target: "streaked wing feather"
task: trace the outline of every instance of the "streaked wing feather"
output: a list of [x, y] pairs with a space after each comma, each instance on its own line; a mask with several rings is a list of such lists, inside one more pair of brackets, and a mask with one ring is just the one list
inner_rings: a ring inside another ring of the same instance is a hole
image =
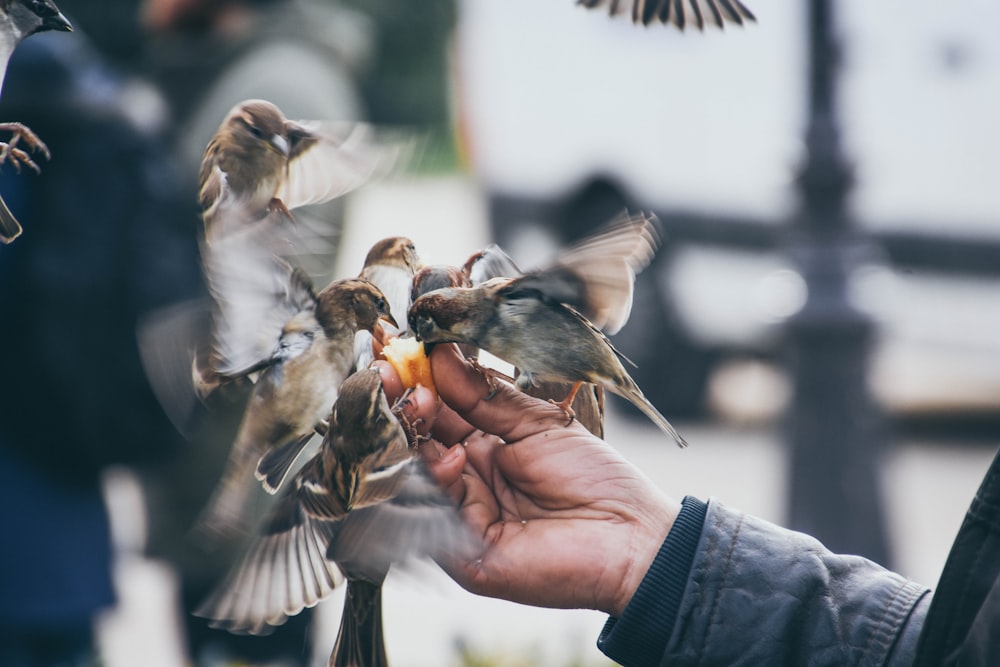
[[415, 459], [404, 483], [390, 501], [353, 511], [338, 528], [336, 536], [330, 543], [327, 556], [338, 562], [346, 573], [374, 580], [385, 574], [391, 564], [422, 557], [441, 558], [471, 554], [475, 541], [453, 504], [431, 479], [422, 462]]
[[295, 495], [285, 495], [273, 514], [266, 530], [252, 542], [245, 555], [224, 581], [196, 611], [196, 615], [210, 619], [211, 625], [234, 633], [267, 634], [304, 608], [313, 606], [332, 592], [344, 580], [340, 569], [325, 556], [327, 546], [336, 530], [336, 523], [315, 520], [302, 511]]

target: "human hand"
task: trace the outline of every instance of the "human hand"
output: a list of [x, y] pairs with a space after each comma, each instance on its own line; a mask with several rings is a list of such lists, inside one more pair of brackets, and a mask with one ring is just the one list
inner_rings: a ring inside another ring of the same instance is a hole
[[[662, 494], [651, 481], [610, 446], [575, 422], [567, 426], [563, 409], [527, 395], [500, 381], [493, 396], [484, 376], [461, 358], [454, 345], [437, 345], [431, 354], [432, 371], [442, 401], [436, 404], [430, 391], [417, 389], [404, 409], [407, 419], [432, 436], [420, 447], [433, 475], [459, 505], [465, 521], [483, 541], [482, 551], [471, 559], [441, 563], [447, 572], [470, 592], [536, 606], [597, 609], [616, 616], [623, 612], [679, 513], [680, 504]], [[402, 393], [392, 368], [381, 364], [387, 394]]]

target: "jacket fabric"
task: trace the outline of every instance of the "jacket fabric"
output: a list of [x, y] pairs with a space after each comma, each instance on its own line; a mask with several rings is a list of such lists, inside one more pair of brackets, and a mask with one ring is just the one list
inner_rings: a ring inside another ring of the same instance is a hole
[[912, 665], [920, 632], [931, 599], [930, 590], [861, 557], [834, 554], [811, 537], [732, 510], [712, 499], [708, 503], [689, 497], [684, 499], [682, 511], [635, 595], [620, 617], [608, 619], [597, 644], [604, 653], [626, 667], [665, 665]]
[[1000, 635], [996, 632], [1000, 621], [1000, 452], [998, 452], [971, 504], [951, 550], [925, 621], [918, 646], [916, 664], [921, 666], [956, 665], [1000, 665]]

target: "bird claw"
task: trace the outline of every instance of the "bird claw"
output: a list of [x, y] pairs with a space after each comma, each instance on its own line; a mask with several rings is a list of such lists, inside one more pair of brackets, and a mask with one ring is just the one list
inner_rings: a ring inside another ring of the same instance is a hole
[[422, 418], [418, 418], [412, 421], [405, 415], [404, 408], [412, 404], [409, 396], [416, 390], [412, 387], [406, 389], [402, 396], [394, 403], [390, 410], [396, 416], [406, 433], [408, 441], [415, 446], [422, 442], [430, 439], [430, 435], [422, 435], [418, 432], [417, 427], [426, 421]]
[[562, 409], [568, 420], [564, 426], [570, 426], [576, 418], [575, 411], [572, 409], [571, 405], [573, 397], [571, 396], [568, 400], [556, 401], [553, 399], [548, 399], [549, 403]]
[[490, 401], [496, 394], [499, 388], [496, 380], [502, 379], [513, 384], [514, 380], [499, 370], [482, 365], [476, 357], [470, 356], [466, 359], [484, 378], [490, 391], [484, 400]]
[[550, 403], [562, 409], [568, 419], [566, 426], [571, 425], [576, 418], [575, 412], [571, 407], [580, 388], [583, 384], [583, 382], [575, 382], [568, 396], [561, 401], [556, 401], [552, 399], [548, 399]]
[[28, 151], [36, 152], [47, 160], [51, 158], [51, 153], [43, 141], [32, 131], [21, 123], [12, 122], [8, 123], [0, 123], [0, 131], [10, 132], [12, 136], [9, 142], [0, 142], [0, 165], [6, 162], [12, 163], [19, 174], [23, 166], [30, 168], [36, 173], [40, 173], [40, 168], [27, 151], [17, 147], [19, 142], [23, 142]]

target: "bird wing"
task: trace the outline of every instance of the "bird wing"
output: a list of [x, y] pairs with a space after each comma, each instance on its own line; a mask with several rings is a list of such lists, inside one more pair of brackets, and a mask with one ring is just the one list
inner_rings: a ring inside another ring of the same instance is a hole
[[352, 577], [360, 577], [372, 581], [381, 581], [391, 564], [401, 564], [413, 559], [425, 557], [436, 558], [470, 556], [477, 544], [452, 502], [435, 483], [421, 461], [412, 459], [402, 484], [390, 500], [349, 512], [346, 519], [338, 525], [327, 551], [328, 558], [337, 562], [345, 573]]
[[511, 257], [501, 248], [495, 244], [490, 245], [471, 256], [464, 265], [463, 269], [472, 285], [478, 285], [493, 278], [512, 278], [522, 275], [523, 271]]
[[577, 0], [577, 4], [589, 8], [606, 9], [611, 17], [626, 13], [630, 15], [633, 23], [645, 25], [656, 22], [664, 24], [672, 24], [680, 30], [692, 25], [702, 31], [706, 25], [723, 29], [727, 23], [742, 25], [746, 22], [753, 22], [757, 20], [750, 10], [738, 0]]
[[339, 123], [308, 121], [289, 121], [290, 152], [288, 175], [276, 195], [289, 210], [326, 201], [347, 194], [378, 175], [382, 175], [398, 165], [404, 153], [405, 142], [392, 140], [379, 134], [372, 126], [358, 123]]
[[238, 376], [267, 365], [277, 349], [283, 326], [298, 313], [315, 307], [316, 297], [311, 278], [274, 254], [277, 243], [270, 225], [262, 223], [234, 231], [205, 245], [203, 255], [206, 280], [213, 300], [212, 371], [225, 376]]
[[327, 547], [336, 529], [337, 522], [317, 520], [305, 511], [293, 490], [283, 496], [236, 567], [232, 569], [224, 581], [194, 612], [198, 616], [210, 619], [210, 625], [236, 633], [267, 634], [304, 608], [313, 606], [326, 597], [343, 581], [343, 574], [336, 564], [325, 556]]
[[655, 216], [642, 214], [635, 217], [626, 213], [613, 220], [599, 232], [562, 251], [552, 266], [530, 272], [512, 282], [511, 289], [535, 291], [547, 299], [568, 305], [577, 310], [595, 326], [611, 335], [619, 331], [628, 320], [632, 305], [635, 276], [651, 262], [659, 242]]

